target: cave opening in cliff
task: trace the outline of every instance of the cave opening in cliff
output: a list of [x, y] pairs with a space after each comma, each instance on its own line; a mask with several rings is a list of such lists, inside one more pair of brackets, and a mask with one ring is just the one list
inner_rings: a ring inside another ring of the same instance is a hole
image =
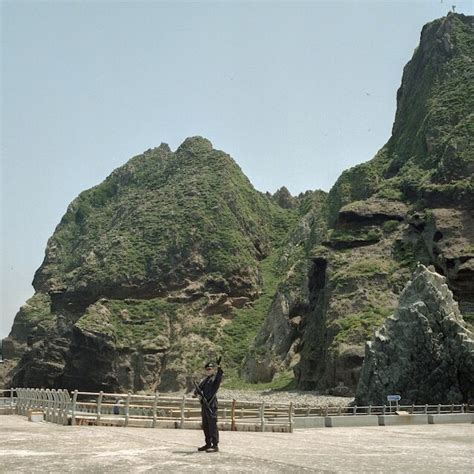
[[309, 275], [308, 289], [309, 289], [310, 304], [311, 310], [315, 308], [317, 300], [321, 290], [323, 290], [326, 284], [326, 279], [327, 259], [320, 257], [312, 258], [313, 264], [310, 270]]

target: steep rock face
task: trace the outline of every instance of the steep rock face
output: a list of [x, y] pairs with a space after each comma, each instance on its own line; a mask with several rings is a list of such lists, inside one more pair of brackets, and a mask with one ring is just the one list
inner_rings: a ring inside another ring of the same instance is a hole
[[295, 366], [295, 374], [300, 388], [308, 389], [331, 390], [342, 385], [351, 389], [356, 386], [364, 354], [363, 342], [369, 335], [373, 327], [379, 325], [390, 313], [396, 303], [398, 290], [406, 277], [405, 271], [401, 269], [392, 254], [392, 246], [395, 235], [401, 235], [404, 227], [398, 223], [395, 229], [386, 230], [380, 229], [378, 224], [371, 225], [364, 210], [364, 219], [356, 218], [357, 223], [348, 230], [346, 219], [343, 226], [330, 229], [325, 240], [318, 246], [313, 247], [312, 262], [309, 272], [309, 310], [301, 324], [300, 362]]
[[387, 394], [401, 394], [403, 403], [466, 403], [474, 399], [474, 335], [466, 326], [457, 305], [447, 285], [445, 278], [421, 265], [419, 265], [400, 297], [399, 305], [395, 312], [375, 334], [373, 340], [367, 344], [365, 358], [357, 390], [356, 403], [365, 405], [385, 403]]
[[[296, 331], [292, 330], [287, 316], [284, 324], [276, 325], [271, 321], [282, 320], [281, 311], [270, 312], [263, 330], [256, 339], [258, 346], [267, 353], [260, 361], [273, 367], [272, 373], [279, 367], [287, 368], [288, 356], [294, 362], [294, 371], [299, 387], [305, 389], [333, 390], [341, 385], [355, 391], [364, 357], [364, 344], [371, 334], [394, 310], [398, 297], [417, 262], [434, 265], [444, 275], [467, 321], [473, 316], [474, 261], [473, 202], [473, 176], [474, 156], [470, 142], [474, 131], [473, 74], [474, 37], [471, 17], [450, 14], [425, 26], [421, 34], [420, 45], [405, 68], [397, 99], [397, 110], [391, 138], [372, 160], [345, 171], [333, 186], [306, 236], [298, 261], [292, 266], [302, 272], [297, 280], [301, 282], [291, 299], [305, 301], [305, 309]], [[259, 370], [258, 357], [250, 354], [245, 375], [251, 381], [263, 374], [267, 380], [271, 372]], [[272, 341], [280, 339], [269, 328], [284, 328], [286, 353], [277, 351]], [[273, 351], [270, 363], [267, 352]]]
[[469, 145], [474, 123], [472, 90], [474, 78], [471, 60], [474, 50], [474, 37], [471, 17], [450, 14], [423, 27], [419, 47], [405, 68], [400, 89], [397, 95], [397, 112], [390, 140], [371, 161], [344, 172], [328, 195], [326, 210], [330, 229], [322, 245], [313, 246], [310, 256], [326, 260], [325, 284], [313, 298], [318, 302], [303, 323], [304, 331], [300, 364], [294, 368], [301, 388], [330, 389], [342, 383], [352, 389], [356, 386], [364, 354], [364, 340], [392, 311], [400, 292], [417, 262], [432, 264], [448, 278], [448, 283], [467, 318], [471, 318], [474, 301], [472, 294], [474, 276], [471, 268], [474, 260], [472, 218], [474, 156]]
[[[10, 383], [15, 386], [42, 386], [110, 390], [175, 390], [186, 385], [188, 377], [206, 360], [230, 342], [235, 358], [228, 357], [228, 367], [239, 364], [243, 345], [255, 334], [258, 321], [240, 330], [244, 320], [253, 318], [252, 305], [274, 276], [274, 269], [266, 262], [287, 232], [292, 220], [292, 212], [279, 206], [270, 198], [256, 191], [229, 155], [214, 149], [209, 141], [200, 137], [188, 138], [174, 153], [164, 144], [130, 160], [127, 164], [113, 172], [102, 184], [82, 193], [70, 206], [47, 245], [45, 258], [34, 279], [35, 295], [18, 311], [11, 333], [17, 352], [24, 355], [10, 376]], [[239, 327], [240, 341], [232, 340], [235, 325]]]
[[[299, 347], [302, 334], [301, 323], [305, 316], [310, 310], [308, 273], [311, 266], [307, 256], [308, 246], [322, 232], [326, 225], [322, 215], [322, 209], [326, 199], [326, 193], [316, 192], [304, 196], [300, 205], [300, 212], [302, 216], [290, 234], [278, 257], [278, 269], [282, 279], [277, 288], [264, 322], [245, 359], [241, 374], [246, 381], [253, 382], [269, 382], [277, 372], [293, 368], [299, 361]], [[317, 236], [312, 235], [317, 228]]]

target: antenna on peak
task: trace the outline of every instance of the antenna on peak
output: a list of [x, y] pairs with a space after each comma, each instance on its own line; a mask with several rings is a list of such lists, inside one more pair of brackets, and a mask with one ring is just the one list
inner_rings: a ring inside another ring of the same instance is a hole
[[452, 12], [455, 13], [456, 5], [452, 5]]

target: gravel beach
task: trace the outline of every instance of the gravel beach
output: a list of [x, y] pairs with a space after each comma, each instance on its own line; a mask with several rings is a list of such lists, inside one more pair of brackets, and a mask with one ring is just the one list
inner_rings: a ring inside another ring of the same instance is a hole
[[219, 399], [223, 400], [254, 401], [259, 402], [264, 401], [270, 403], [282, 403], [286, 404], [293, 401], [294, 406], [347, 406], [354, 400], [353, 397], [341, 397], [322, 395], [316, 392], [306, 391], [282, 391], [266, 390], [262, 391], [238, 390], [220, 389], [218, 393]]
[[[289, 391], [263, 390], [241, 390], [220, 388], [217, 394], [218, 400], [231, 400], [256, 402], [260, 402], [264, 401], [268, 403], [277, 404], [287, 404], [293, 401], [293, 405], [298, 407], [305, 406], [321, 407], [332, 406], [347, 406], [355, 399], [352, 397], [341, 397], [325, 395], [316, 392], [310, 391], [293, 390]], [[163, 396], [178, 397], [182, 397], [184, 392], [177, 392], [173, 393], [162, 393]]]

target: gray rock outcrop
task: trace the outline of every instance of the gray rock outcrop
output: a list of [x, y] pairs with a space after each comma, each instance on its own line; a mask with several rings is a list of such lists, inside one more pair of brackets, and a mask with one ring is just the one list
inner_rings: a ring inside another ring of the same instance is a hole
[[393, 316], [389, 317], [380, 330], [376, 331], [373, 340], [367, 343], [365, 358], [356, 392], [356, 403], [361, 405], [386, 403], [387, 394], [401, 394], [402, 403], [465, 403], [474, 400], [474, 345], [473, 334], [467, 327], [444, 277], [419, 264], [400, 297], [399, 305]]

